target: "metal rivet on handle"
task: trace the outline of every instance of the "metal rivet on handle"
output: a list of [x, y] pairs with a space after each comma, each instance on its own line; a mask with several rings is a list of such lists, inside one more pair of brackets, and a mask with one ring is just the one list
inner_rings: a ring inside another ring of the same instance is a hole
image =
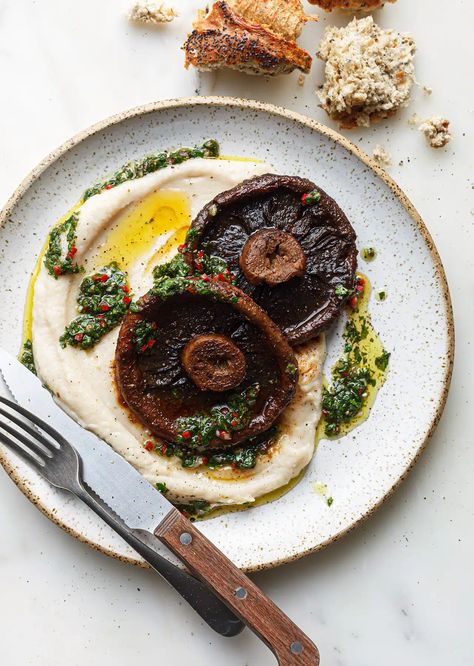
[[304, 648], [303, 649], [303, 645], [300, 642], [296, 641], [290, 645], [290, 649], [291, 653], [297, 655], [302, 653]]
[[247, 596], [247, 591], [246, 589], [242, 587], [238, 587], [234, 592], [234, 593], [237, 598], [242, 600], [246, 598]]
[[180, 535], [180, 541], [182, 545], [190, 545], [192, 542], [192, 536], [190, 533], [184, 532]]

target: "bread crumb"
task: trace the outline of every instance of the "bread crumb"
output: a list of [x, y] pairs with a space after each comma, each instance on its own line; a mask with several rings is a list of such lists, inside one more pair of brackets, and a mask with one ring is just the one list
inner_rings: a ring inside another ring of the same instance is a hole
[[434, 148], [440, 148], [445, 146], [452, 140], [452, 135], [449, 130], [450, 121], [442, 116], [434, 116], [427, 119], [420, 124], [418, 129], [424, 134], [430, 146]]
[[354, 18], [345, 28], [331, 27], [326, 29], [319, 48], [318, 57], [326, 62], [324, 84], [317, 93], [322, 107], [332, 119], [339, 121], [341, 127], [349, 128], [358, 126], [369, 127], [371, 123], [387, 117], [408, 104], [414, 79], [414, 69], [413, 60], [416, 50], [415, 42], [410, 36], [391, 29], [385, 30], [379, 27], [371, 16], [363, 19]]
[[378, 144], [375, 147], [373, 151], [373, 156], [374, 160], [378, 162], [381, 165], [388, 167], [392, 165], [392, 160], [391, 156], [386, 149], [382, 146]]
[[418, 126], [420, 122], [420, 119], [417, 113], [413, 113], [407, 121], [409, 125], [414, 126]]
[[299, 74], [298, 79], [297, 77], [297, 82], [299, 86], [304, 86], [306, 77], [302, 74]]
[[137, 0], [130, 8], [128, 15], [129, 20], [132, 21], [157, 25], [173, 21], [178, 15], [174, 8], [166, 6], [164, 3], [151, 0]]
[[433, 93], [433, 89], [431, 87], [424, 85], [422, 87], [423, 92], [427, 95], [429, 96], [430, 95]]

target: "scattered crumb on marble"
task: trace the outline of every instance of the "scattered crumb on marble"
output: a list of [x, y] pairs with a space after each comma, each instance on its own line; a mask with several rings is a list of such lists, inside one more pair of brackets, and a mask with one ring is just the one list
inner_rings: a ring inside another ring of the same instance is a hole
[[298, 79], [297, 77], [297, 82], [299, 86], [304, 86], [306, 77], [303, 74], [299, 74]]
[[326, 484], [319, 482], [317, 482], [313, 484], [313, 488], [317, 495], [326, 496], [327, 492], [327, 488]]
[[412, 37], [392, 29], [383, 29], [374, 22], [373, 16], [361, 19], [354, 18], [346, 27], [327, 27], [319, 47], [317, 56], [326, 63], [324, 84], [317, 92], [322, 107], [333, 120], [339, 121], [341, 127], [350, 128], [358, 126], [369, 127], [372, 123], [388, 117], [409, 103], [411, 90], [415, 79], [413, 61], [417, 47]]
[[423, 92], [427, 95], [429, 96], [430, 95], [433, 93], [433, 89], [431, 87], [424, 85], [422, 87]]
[[373, 150], [373, 156], [374, 160], [382, 166], [388, 167], [392, 165], [392, 159], [390, 153], [381, 145], [377, 144]]
[[408, 124], [415, 127], [416, 126], [418, 126], [420, 122], [420, 118], [417, 113], [413, 113], [408, 120]]
[[129, 21], [139, 22], [147, 24], [153, 24], [157, 25], [173, 21], [178, 15], [174, 8], [168, 6], [161, 2], [156, 2], [152, 0], [137, 0], [130, 8], [128, 15]]
[[445, 146], [452, 140], [452, 135], [449, 130], [450, 121], [448, 119], [441, 116], [434, 116], [427, 119], [420, 124], [418, 128], [425, 136], [429, 144], [433, 148], [440, 148]]

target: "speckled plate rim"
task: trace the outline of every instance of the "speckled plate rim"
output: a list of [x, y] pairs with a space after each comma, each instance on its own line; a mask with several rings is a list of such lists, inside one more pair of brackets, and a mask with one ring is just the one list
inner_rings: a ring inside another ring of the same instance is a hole
[[[0, 212], [0, 227], [4, 224], [15, 206], [25, 192], [44, 171], [66, 153], [87, 138], [109, 127], [128, 119], [162, 110], [178, 109], [189, 106], [220, 106], [266, 112], [271, 115], [283, 117], [297, 122], [331, 139], [353, 154], [373, 171], [390, 189], [399, 200], [416, 225], [424, 240], [431, 256], [442, 287], [447, 332], [446, 367], [442, 390], [436, 412], [415, 455], [397, 480], [383, 497], [372, 507], [349, 526], [318, 545], [261, 566], [248, 567], [244, 570], [249, 572], [272, 568], [305, 557], [326, 547], [355, 529], [364, 521], [374, 514], [381, 505], [393, 494], [410, 472], [426, 447], [443, 413], [451, 381], [454, 360], [455, 334], [452, 303], [446, 276], [440, 256], [432, 238], [423, 220], [409, 199], [391, 177], [372, 159], [351, 141], [334, 130], [306, 116], [275, 105], [252, 100], [230, 97], [209, 96], [182, 98], [154, 102], [127, 110], [109, 117], [80, 132], [47, 155], [22, 181]], [[66, 524], [44, 505], [39, 497], [32, 491], [9, 461], [2, 451], [0, 451], [0, 463], [13, 481], [28, 499], [46, 516], [70, 535], [96, 550], [123, 562], [144, 568], [150, 568], [146, 562], [140, 562], [121, 555], [112, 550], [89, 539]]]

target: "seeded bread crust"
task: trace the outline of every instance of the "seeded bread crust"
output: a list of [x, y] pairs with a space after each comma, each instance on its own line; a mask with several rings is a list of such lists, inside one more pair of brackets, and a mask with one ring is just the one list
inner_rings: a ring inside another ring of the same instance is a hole
[[288, 41], [274, 34], [261, 25], [250, 23], [239, 15], [224, 0], [214, 3], [209, 13], [194, 24], [194, 30], [188, 37], [183, 47], [186, 55], [185, 66], [192, 65], [201, 70], [213, 70], [226, 67], [254, 74], [276, 75], [289, 73], [297, 68], [305, 73], [309, 72], [312, 62], [311, 56], [294, 42]]

